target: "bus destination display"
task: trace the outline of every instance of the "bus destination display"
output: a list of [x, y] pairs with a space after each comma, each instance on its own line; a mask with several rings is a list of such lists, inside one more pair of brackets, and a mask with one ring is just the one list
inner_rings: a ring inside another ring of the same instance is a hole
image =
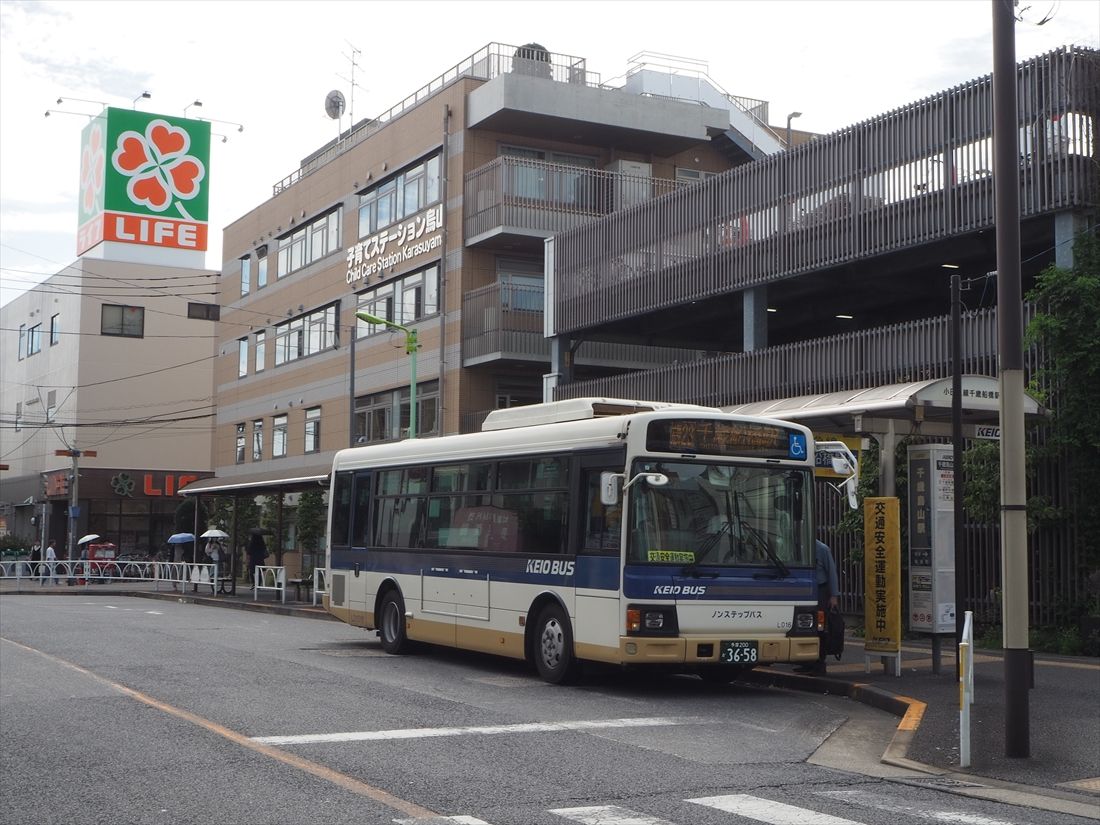
[[699, 454], [804, 460], [807, 456], [806, 434], [795, 429], [765, 424], [714, 419], [659, 419], [648, 424], [646, 451], [685, 454]]

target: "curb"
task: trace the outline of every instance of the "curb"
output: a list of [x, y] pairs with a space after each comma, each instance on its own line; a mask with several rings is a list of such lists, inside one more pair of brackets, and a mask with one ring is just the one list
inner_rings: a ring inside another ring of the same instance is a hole
[[297, 617], [336, 621], [340, 620], [320, 607], [302, 607], [275, 602], [271, 603], [259, 602], [244, 602], [230, 601], [197, 595], [185, 595], [177, 592], [164, 593], [135, 591], [115, 594], [133, 597], [177, 602], [183, 604], [192, 604], [256, 612], [264, 612]]

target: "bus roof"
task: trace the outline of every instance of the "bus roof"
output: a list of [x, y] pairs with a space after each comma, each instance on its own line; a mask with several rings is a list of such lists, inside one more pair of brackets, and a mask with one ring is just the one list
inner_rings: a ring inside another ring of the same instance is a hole
[[494, 410], [489, 413], [482, 426], [482, 431], [488, 431], [624, 415], [661, 410], [685, 410], [718, 412], [717, 408], [689, 404], [586, 397]]

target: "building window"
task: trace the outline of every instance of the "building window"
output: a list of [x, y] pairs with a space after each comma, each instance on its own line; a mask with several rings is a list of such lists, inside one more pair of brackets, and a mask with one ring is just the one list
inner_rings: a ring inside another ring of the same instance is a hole
[[144, 336], [144, 307], [104, 304], [101, 309], [101, 334], [112, 336], [135, 337], [140, 338]]
[[[364, 292], [358, 296], [357, 309], [394, 323], [409, 325], [438, 313], [439, 265], [435, 264], [422, 270], [395, 279], [383, 285]], [[356, 335], [358, 337], [385, 331], [387, 327], [357, 320]]]
[[15, 413], [14, 430], [17, 432], [21, 431], [22, 427], [22, 402], [16, 402], [15, 409]]
[[41, 323], [31, 326], [27, 331], [27, 356], [30, 356], [41, 351]]
[[26, 354], [26, 324], [21, 324], [19, 328], [18, 353], [18, 359], [23, 360]]
[[235, 455], [235, 462], [238, 464], [244, 463], [245, 459], [246, 438], [245, 427], [245, 423], [237, 423], [236, 428]]
[[497, 278], [501, 292], [501, 305], [503, 309], [544, 312], [544, 292], [543, 265], [541, 261], [500, 257], [497, 261]]
[[263, 246], [257, 249], [257, 267], [256, 280], [257, 290], [266, 287], [268, 279], [268, 251], [267, 246]]
[[358, 218], [358, 237], [361, 239], [402, 219], [419, 211], [440, 198], [440, 157], [438, 154], [403, 171], [387, 181], [360, 195]]
[[304, 453], [315, 453], [320, 451], [320, 441], [321, 407], [307, 409], [305, 412]]
[[530, 164], [516, 163], [506, 184], [506, 193], [519, 198], [548, 201], [591, 209], [595, 201], [596, 177], [585, 170], [597, 168], [598, 158], [515, 146], [502, 146], [499, 153], [503, 156], [532, 161]]
[[251, 256], [247, 255], [240, 258], [241, 272], [241, 296], [249, 294], [251, 287]]
[[285, 457], [287, 453], [288, 417], [286, 414], [273, 417], [272, 440], [272, 458]]
[[189, 302], [187, 308], [187, 317], [191, 319], [217, 321], [220, 319], [220, 306], [216, 304]]
[[[409, 387], [360, 397], [356, 401], [354, 426], [357, 443], [366, 443], [388, 441], [408, 437], [409, 422]], [[438, 381], [417, 382], [417, 435], [433, 435], [439, 433], [438, 410]]]
[[60, 341], [60, 314], [55, 314], [51, 316], [50, 327], [50, 346], [57, 345]]
[[263, 457], [263, 427], [264, 423], [262, 419], [252, 421], [252, 461], [262, 461]]
[[333, 304], [319, 310], [303, 315], [281, 324], [276, 325], [274, 333], [275, 365], [277, 366], [333, 347], [336, 342], [336, 327], [338, 304]]
[[47, 402], [45, 418], [46, 422], [51, 422], [54, 420], [56, 412], [56, 390], [50, 390], [47, 395]]
[[239, 347], [238, 358], [238, 377], [245, 377], [248, 373], [248, 337], [239, 339], [238, 343]]
[[685, 168], [677, 167], [675, 170], [675, 183], [678, 188], [693, 185], [715, 177], [720, 173], [690, 168]]
[[263, 371], [265, 366], [266, 352], [266, 331], [260, 331], [255, 334], [255, 362], [254, 371], [257, 373]]
[[277, 275], [281, 278], [308, 265], [332, 252], [340, 250], [340, 210], [338, 209], [316, 219], [292, 233], [279, 239]]

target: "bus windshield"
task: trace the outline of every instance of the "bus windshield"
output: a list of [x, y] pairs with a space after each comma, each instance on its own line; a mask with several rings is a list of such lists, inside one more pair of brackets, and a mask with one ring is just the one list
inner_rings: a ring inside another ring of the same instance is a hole
[[689, 460], [669, 461], [637, 460], [630, 476], [640, 473], [661, 473], [669, 479], [667, 485], [653, 486], [642, 480], [632, 486], [627, 562], [687, 566], [727, 567], [766, 566], [785, 576], [789, 568], [813, 565], [814, 545], [811, 495], [813, 480], [809, 469], [756, 464], [709, 463]]

